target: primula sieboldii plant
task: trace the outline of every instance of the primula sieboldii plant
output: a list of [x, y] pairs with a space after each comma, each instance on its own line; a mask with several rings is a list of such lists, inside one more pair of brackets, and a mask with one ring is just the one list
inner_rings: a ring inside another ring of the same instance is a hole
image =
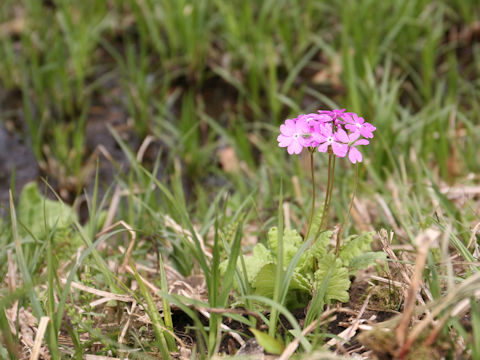
[[[328, 154], [328, 176], [325, 200], [323, 208], [321, 222], [315, 238], [326, 228], [327, 224], [334, 179], [336, 158], [342, 158], [347, 157], [350, 162], [355, 165], [355, 185], [351, 202], [345, 220], [349, 216], [355, 193], [358, 176], [358, 169], [357, 164], [363, 162], [363, 155], [357, 147], [364, 145], [368, 145], [376, 128], [355, 113], [348, 112], [344, 109], [336, 109], [334, 110], [320, 110], [316, 113], [303, 114], [293, 119], [288, 119], [280, 127], [280, 134], [277, 138], [279, 147], [286, 147], [289, 155], [299, 154], [306, 148], [310, 153], [313, 197], [311, 214], [307, 232], [305, 238], [308, 238], [312, 226], [315, 203], [314, 153], [319, 152]], [[339, 250], [343, 225], [337, 237], [337, 254]]]
[[[308, 303], [305, 321], [306, 326], [323, 313], [323, 305], [338, 301], [345, 302], [349, 300], [350, 275], [361, 269], [375, 263], [377, 259], [385, 259], [384, 252], [370, 252], [373, 233], [353, 234], [342, 239], [342, 232], [350, 213], [355, 195], [358, 178], [359, 163], [363, 162], [363, 156], [359, 149], [363, 145], [368, 145], [376, 128], [354, 113], [341, 109], [301, 115], [294, 119], [288, 119], [280, 127], [280, 134], [277, 139], [280, 147], [286, 148], [289, 154], [300, 154], [304, 149], [310, 153], [312, 188], [313, 193], [310, 216], [307, 231], [303, 234], [292, 228], [283, 226], [281, 219], [281, 210], [279, 210], [279, 226], [269, 229], [266, 246], [260, 242], [253, 247], [251, 255], [245, 257], [240, 271], [244, 274], [241, 286], [245, 286], [244, 278], [255, 294], [279, 301], [277, 289], [283, 288], [286, 283], [288, 287], [282, 301], [289, 308], [298, 308]], [[331, 242], [335, 232], [327, 229], [330, 206], [337, 158], [344, 158], [351, 162], [355, 168], [354, 189], [344, 222], [336, 234], [336, 244]], [[314, 156], [319, 153], [326, 154], [328, 159], [328, 176], [324, 204], [319, 216], [314, 220], [316, 189], [315, 183]], [[278, 315], [271, 307], [270, 329], [275, 329]], [[230, 262], [226, 260], [219, 265], [222, 273], [226, 272]]]
[[300, 154], [305, 147], [311, 151], [316, 150], [326, 153], [331, 151], [336, 157], [344, 157], [348, 155], [349, 161], [353, 163], [363, 162], [363, 156], [356, 146], [369, 144], [369, 139], [373, 138], [373, 133], [376, 129], [373, 125], [367, 122], [361, 117], [354, 113], [336, 109], [331, 111], [322, 110], [316, 113], [301, 115], [294, 119], [288, 119], [280, 127], [281, 134], [277, 138], [280, 147], [287, 147], [288, 154]]

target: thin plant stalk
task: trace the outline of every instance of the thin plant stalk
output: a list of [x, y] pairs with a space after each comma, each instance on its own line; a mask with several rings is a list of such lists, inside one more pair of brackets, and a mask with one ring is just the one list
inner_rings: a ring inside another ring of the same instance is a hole
[[322, 230], [325, 221], [326, 213], [326, 209], [327, 209], [331, 183], [332, 164], [333, 154], [329, 152], [328, 165], [328, 171], [327, 186], [326, 190], [324, 203], [322, 213], [322, 217], [320, 225], [318, 231]]
[[319, 226], [315, 237], [315, 242], [319, 236], [326, 227], [328, 223], [328, 215], [330, 208], [331, 196], [333, 188], [333, 183], [335, 171], [335, 157], [331, 151], [329, 151], [328, 171], [327, 186], [324, 204], [323, 206], [323, 210], [321, 222]]
[[342, 234], [345, 227], [350, 216], [354, 201], [356, 194], [358, 182], [358, 163], [355, 163], [354, 168], [355, 166], [355, 173], [353, 190], [352, 195], [344, 221], [340, 228], [337, 236], [335, 253], [337, 257], [338, 257], [340, 250], [340, 246]]
[[323, 230], [327, 229], [328, 222], [332, 195], [333, 191], [333, 187], [335, 172], [336, 158], [334, 155], [332, 161], [332, 166], [330, 184], [329, 192], [328, 197], [328, 201], [327, 208], [325, 214], [325, 222], [323, 225]]
[[[282, 212], [283, 206], [283, 183], [280, 186], [280, 199], [278, 208], [278, 212], [277, 255], [277, 264], [276, 268], [274, 289], [273, 300], [276, 304], [280, 304], [282, 289], [282, 284], [284, 277], [285, 273], [283, 269], [283, 243], [284, 221]], [[271, 337], [275, 338], [276, 333], [277, 329], [277, 325], [279, 314], [278, 308], [276, 306], [272, 306], [270, 314], [269, 329], [268, 333]]]
[[324, 206], [324, 211], [322, 215], [321, 229], [323, 230], [327, 227], [329, 215], [329, 211], [331, 203], [331, 198], [333, 190], [333, 186], [335, 171], [335, 166], [336, 158], [331, 152], [329, 155], [329, 164], [327, 184], [327, 188], [325, 201]]
[[308, 227], [305, 238], [307, 240], [309, 236], [311, 228], [313, 221], [315, 207], [316, 191], [315, 185], [314, 164], [314, 149], [310, 149], [310, 160], [311, 172], [312, 192], [312, 200], [310, 216], [309, 220]]

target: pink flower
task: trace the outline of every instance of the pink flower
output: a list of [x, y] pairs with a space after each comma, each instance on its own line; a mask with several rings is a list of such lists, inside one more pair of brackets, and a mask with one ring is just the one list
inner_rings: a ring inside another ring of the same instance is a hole
[[320, 110], [318, 115], [314, 113], [306, 115], [307, 116], [311, 117], [315, 120], [317, 124], [323, 124], [328, 122], [332, 122], [334, 118], [332, 115], [328, 114], [327, 115], [327, 112], [330, 113], [330, 111], [325, 111], [326, 113], [321, 113], [321, 111]]
[[281, 134], [276, 138], [279, 143], [279, 147], [287, 147], [287, 151], [290, 155], [293, 154], [300, 154], [303, 148], [304, 147], [309, 146], [309, 139], [304, 137], [310, 135], [310, 129], [308, 124], [304, 120], [296, 119], [297, 120], [288, 119], [280, 127]]
[[329, 116], [331, 120], [329, 121], [333, 121], [334, 125], [342, 124], [343, 122], [344, 121], [340, 118], [344, 115], [349, 113], [345, 113], [345, 109], [335, 109], [333, 110], [319, 110], [318, 113], [324, 116]]
[[325, 114], [330, 116], [333, 118], [341, 117], [345, 112], [345, 109], [336, 109], [332, 110], [319, 110], [318, 113], [321, 114]]
[[361, 133], [357, 132], [353, 132], [355, 133], [352, 133], [347, 136], [348, 140], [347, 142], [343, 137], [343, 141], [348, 143], [348, 159], [353, 163], [361, 162], [363, 161], [363, 157], [361, 153], [356, 147], [356, 146], [363, 145], [368, 145], [369, 141], [365, 139], [358, 139]]
[[349, 138], [343, 129], [338, 129], [338, 131], [333, 134], [332, 125], [329, 123], [319, 126], [317, 133], [316, 131], [312, 135], [313, 140], [318, 143], [318, 152], [327, 152], [330, 145], [333, 152], [336, 156], [340, 157], [344, 157], [347, 153], [348, 149], [348, 145], [341, 142], [345, 142], [341, 139]]
[[368, 138], [373, 138], [373, 132], [377, 128], [367, 122], [361, 117], [354, 113], [344, 114], [343, 119], [346, 121], [345, 128], [353, 132], [359, 132], [363, 137]]
[[319, 124], [319, 119], [321, 119], [321, 116], [317, 114], [313, 113], [309, 114], [303, 114], [298, 116], [297, 120], [304, 121], [309, 126], [311, 130], [318, 124]]
[[320, 115], [315, 113], [305, 114], [307, 115], [301, 114], [295, 121], [301, 121], [305, 122], [309, 130], [308, 135], [304, 133], [303, 139], [304, 137], [303, 143], [304, 147], [317, 147], [319, 143], [315, 141], [311, 135], [316, 132], [319, 127], [325, 122], [324, 115]]
[[369, 138], [373, 138], [373, 133], [376, 129], [373, 125], [367, 122], [356, 114], [342, 109], [335, 109], [333, 110], [320, 110], [316, 113], [304, 114], [300, 115], [295, 119], [288, 119], [280, 128], [281, 133], [277, 138], [280, 147], [287, 147], [288, 154], [300, 154], [304, 147], [308, 147], [313, 151], [316, 147], [319, 152], [327, 152], [331, 149], [334, 154], [339, 157], [345, 157], [348, 153], [348, 158], [352, 163], [363, 162], [363, 157], [357, 146], [369, 144], [369, 141], [359, 137]]

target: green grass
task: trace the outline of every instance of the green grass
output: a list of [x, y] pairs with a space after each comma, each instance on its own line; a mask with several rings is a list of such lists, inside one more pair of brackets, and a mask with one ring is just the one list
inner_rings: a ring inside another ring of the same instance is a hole
[[[170, 357], [169, 352], [187, 348], [193, 358], [209, 358], [238, 344], [221, 324], [231, 326], [244, 340], [252, 336], [250, 326], [287, 345], [295, 338], [300, 339], [299, 355], [318, 350], [331, 336], [325, 323], [310, 334], [300, 335], [304, 327], [284, 301], [295, 265], [277, 266], [273, 300], [259, 297], [247, 282], [243, 256], [258, 242], [265, 243], [270, 226], [288, 226], [305, 231], [312, 197], [307, 157], [288, 156], [277, 145], [278, 125], [287, 118], [322, 108], [345, 108], [358, 113], [377, 127], [374, 140], [364, 149], [365, 165], [359, 168], [358, 200], [370, 216], [358, 209], [344, 230], [344, 236], [384, 228], [395, 231], [393, 247], [398, 259], [378, 264], [373, 270], [378, 276], [397, 281], [405, 281], [392, 270], [415, 262], [415, 240], [427, 230], [438, 230], [441, 235], [429, 252], [423, 273], [425, 304], [442, 326], [432, 346], [442, 345], [446, 354], [477, 358], [480, 351], [477, 335], [480, 330], [477, 287], [469, 282], [478, 272], [478, 236], [471, 233], [478, 220], [478, 194], [468, 192], [470, 186], [478, 183], [480, 129], [478, 32], [474, 27], [480, 18], [480, 7], [475, 0], [314, 1], [124, 0], [81, 2], [70, 0], [4, 0], [0, 6], [0, 119], [32, 152], [48, 184], [41, 193], [73, 204], [68, 221], [51, 220], [50, 203], [42, 198], [31, 216], [25, 215], [19, 188], [4, 206], [10, 215], [0, 222], [0, 279], [11, 279], [0, 284], [0, 357], [21, 358], [22, 323], [18, 315], [27, 312], [38, 321], [43, 315], [51, 319], [42, 342], [52, 358], [81, 357], [83, 353], [144, 358]], [[329, 227], [343, 222], [352, 191], [354, 170], [346, 161], [338, 161]], [[119, 338], [133, 303], [119, 300], [95, 306], [90, 305], [100, 297], [73, 287], [73, 283], [135, 299], [137, 305], [121, 344]], [[93, 122], [104, 124], [105, 151], [114, 157], [99, 156], [99, 176], [90, 177], [96, 157], [87, 147]], [[404, 309], [401, 291], [371, 279], [367, 291], [394, 300], [386, 310]], [[103, 228], [122, 220], [135, 231], [137, 237], [131, 260], [131, 272], [121, 268], [129, 242], [128, 231], [115, 229], [99, 234]], [[316, 156], [317, 204], [321, 204], [327, 180], [327, 159]], [[410, 354], [416, 355], [435, 325], [429, 324], [418, 336]], [[112, 162], [114, 183], [102, 183], [102, 164]], [[202, 277], [205, 283], [200, 294], [188, 283], [193, 275]], [[316, 309], [308, 309], [307, 322], [324, 320]], [[143, 139], [152, 139], [140, 161], [137, 157]], [[176, 279], [182, 284], [184, 292], [168, 293]], [[452, 309], [463, 300], [470, 301], [463, 312], [454, 313]], [[425, 308], [417, 303], [415, 317], [419, 322]], [[228, 271], [222, 276], [218, 265], [226, 260]], [[358, 312], [365, 298], [350, 304]], [[221, 152], [230, 154], [226, 164], [220, 161]], [[102, 312], [108, 309], [116, 314], [111, 320]]]

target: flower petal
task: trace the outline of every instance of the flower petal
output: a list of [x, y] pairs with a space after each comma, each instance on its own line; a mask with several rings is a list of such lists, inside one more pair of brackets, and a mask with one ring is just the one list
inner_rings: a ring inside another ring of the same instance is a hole
[[323, 123], [327, 122], [331, 122], [333, 120], [332, 117], [326, 114], [320, 114], [319, 116], [318, 114], [317, 120]]
[[319, 145], [318, 147], [318, 151], [321, 152], [327, 152], [328, 148], [328, 143], [325, 142], [325, 143]]
[[277, 141], [279, 142], [279, 147], [285, 147], [289, 145], [290, 145], [293, 140], [293, 138], [281, 134], [277, 137]]
[[352, 117], [352, 113], [347, 113], [342, 115], [342, 118], [345, 122], [353, 124], [355, 122]]
[[321, 125], [318, 130], [320, 134], [327, 138], [333, 135], [333, 132], [331, 123], [326, 123], [322, 125]]
[[317, 142], [322, 143], [326, 141], [326, 137], [322, 134], [318, 132], [313, 132], [310, 137], [312, 139]]
[[339, 157], [345, 157], [345, 156], [347, 153], [348, 149], [348, 145], [339, 143], [338, 142], [334, 142], [333, 141], [332, 146], [333, 153]]
[[360, 128], [360, 130], [359, 131], [362, 136], [366, 138], [373, 138], [373, 136], [372, 132], [364, 128]]
[[312, 136], [308, 136], [310, 137], [303, 137], [296, 140], [304, 147], [309, 147], [313, 146], [313, 147], [317, 146], [318, 142], [314, 140]]
[[288, 147], [287, 150], [290, 155], [293, 154], [300, 154], [303, 148], [297, 141], [293, 141]]
[[350, 142], [349, 141], [349, 138], [346, 132], [342, 128], [338, 128], [337, 132], [335, 134], [336, 139], [341, 142], [346, 143]]
[[368, 145], [369, 143], [370, 142], [366, 139], [361, 139], [357, 141], [353, 144], [353, 146], [364, 145]]
[[351, 147], [349, 151], [348, 157], [351, 162], [353, 163], [362, 162], [363, 159], [362, 155], [359, 150], [354, 147]]
[[298, 119], [295, 125], [296, 132], [303, 134], [309, 134], [310, 132], [310, 127], [308, 123], [303, 119]]
[[358, 132], [358, 129], [356, 129], [357, 131], [352, 132], [349, 136], [349, 142], [351, 142], [357, 140], [360, 136], [360, 132]]
[[350, 132], [354, 132], [358, 131], [358, 130], [357, 126], [353, 124], [348, 123], [344, 125], [346, 129], [352, 131]]
[[285, 124], [283, 124], [280, 126], [280, 130], [283, 135], [290, 136], [294, 134], [296, 130], [295, 123], [294, 124], [293, 120], [286, 120]]

